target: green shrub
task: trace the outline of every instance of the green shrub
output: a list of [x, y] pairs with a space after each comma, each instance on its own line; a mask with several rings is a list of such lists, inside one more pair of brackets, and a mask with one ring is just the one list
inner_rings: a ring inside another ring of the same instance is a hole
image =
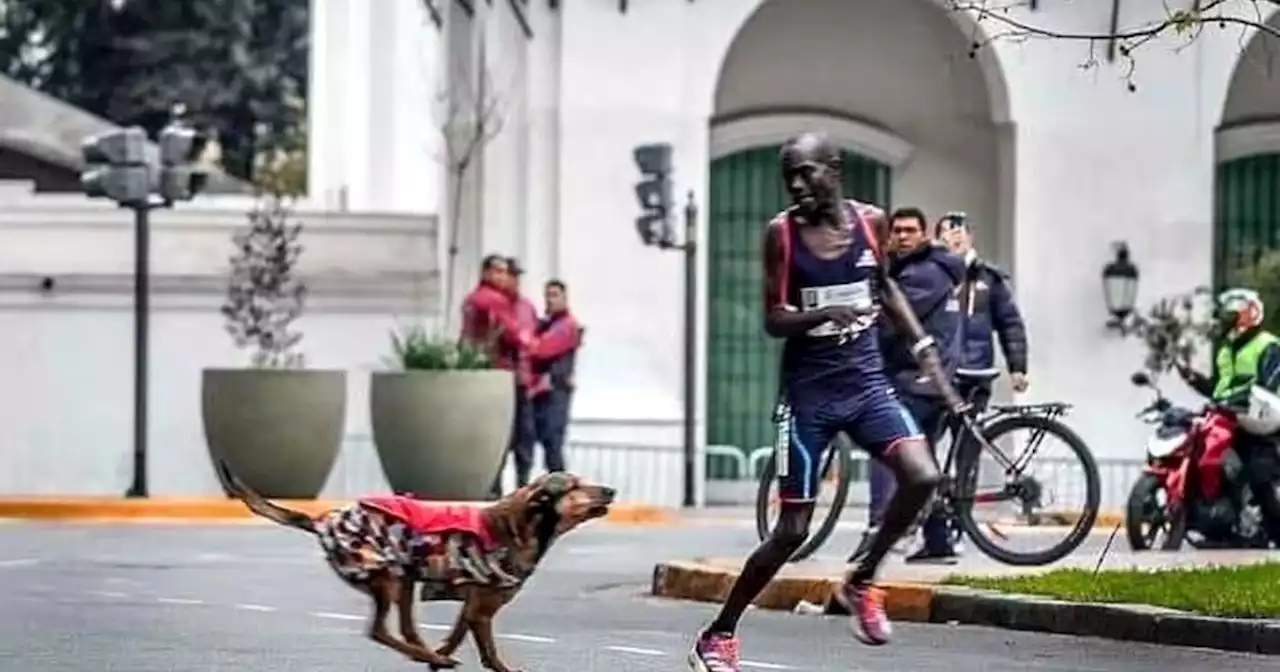
[[392, 354], [387, 363], [394, 368], [402, 371], [425, 370], [487, 370], [493, 368], [493, 363], [484, 348], [443, 337], [437, 333], [430, 332], [422, 326], [416, 325], [406, 329], [391, 331]]

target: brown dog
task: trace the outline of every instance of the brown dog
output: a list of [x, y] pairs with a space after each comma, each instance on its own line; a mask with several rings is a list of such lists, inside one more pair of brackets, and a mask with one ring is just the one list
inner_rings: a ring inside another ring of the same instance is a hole
[[[604, 486], [585, 484], [578, 476], [563, 472], [551, 473], [488, 506], [447, 505], [400, 496], [367, 497], [313, 517], [278, 506], [252, 491], [220, 463], [217, 472], [228, 492], [241, 499], [251, 511], [270, 520], [317, 535], [330, 565], [345, 582], [373, 598], [373, 612], [368, 637], [434, 669], [452, 669], [459, 664], [452, 656], [470, 631], [484, 666], [494, 672], [513, 672], [498, 657], [492, 626], [494, 615], [516, 595], [555, 540], [583, 523], [606, 515], [616, 492]], [[453, 628], [439, 648], [433, 650], [421, 638], [414, 623], [413, 588], [422, 583], [422, 601], [463, 601]], [[401, 640], [392, 637], [385, 621], [393, 604], [398, 606]]]

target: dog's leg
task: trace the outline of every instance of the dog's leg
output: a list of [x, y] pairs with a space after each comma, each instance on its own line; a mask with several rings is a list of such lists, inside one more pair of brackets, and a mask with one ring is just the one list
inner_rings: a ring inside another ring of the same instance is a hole
[[464, 587], [462, 591], [464, 596], [464, 601], [455, 619], [452, 630], [436, 650], [437, 654], [447, 657], [451, 656], [459, 648], [466, 636], [468, 629], [466, 618], [467, 608], [475, 599], [476, 590], [470, 587]]
[[384, 572], [370, 579], [368, 589], [374, 603], [374, 612], [369, 628], [368, 635], [371, 640], [395, 650], [417, 662], [426, 663], [434, 669], [451, 669], [457, 666], [457, 662], [440, 656], [427, 647], [416, 647], [394, 638], [387, 629], [386, 621], [393, 603], [400, 603], [405, 592], [409, 592], [409, 601], [413, 600], [411, 591], [404, 591], [400, 580]]
[[493, 627], [493, 616], [515, 596], [515, 590], [490, 590], [474, 590], [474, 597], [464, 606], [463, 617], [476, 643], [482, 665], [493, 672], [515, 672], [500, 659], [494, 638]]
[[400, 631], [402, 639], [410, 645], [419, 648], [426, 648], [426, 644], [417, 630], [415, 620], [413, 587], [416, 585], [412, 579], [406, 577], [401, 580], [401, 584], [397, 602]]
[[402, 638], [415, 650], [414, 659], [420, 662], [426, 662], [434, 669], [446, 669], [458, 666], [459, 662], [443, 654], [433, 651], [422, 638], [417, 630], [415, 618], [415, 597], [413, 589], [416, 585], [412, 578], [405, 577], [400, 584], [398, 599], [398, 617]]

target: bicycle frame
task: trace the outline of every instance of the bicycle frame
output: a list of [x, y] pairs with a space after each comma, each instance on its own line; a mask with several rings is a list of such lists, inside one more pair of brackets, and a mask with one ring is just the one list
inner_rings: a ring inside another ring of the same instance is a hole
[[[948, 412], [935, 439], [935, 447], [940, 443], [943, 436], [950, 430], [952, 438], [947, 450], [945, 460], [939, 465], [944, 477], [941, 496], [948, 500], [955, 500], [953, 471], [957, 464], [960, 451], [967, 449], [970, 443], [977, 443], [977, 450], [987, 452], [1004, 470], [1005, 477], [1011, 481], [1019, 476], [1039, 450], [1045, 434], [1044, 430], [1035, 430], [1026, 450], [1011, 459], [998, 447], [986, 440], [982, 433], [984, 428], [1004, 418], [1016, 416], [1039, 416], [1051, 419], [1057, 419], [1067, 414], [1073, 406], [1062, 402], [1047, 402], [1035, 404], [995, 404], [985, 408], [976, 407], [963, 417]], [[1016, 498], [1019, 492], [1008, 483], [997, 491], [988, 493], [974, 492], [973, 503], [990, 503], [1006, 501]]]

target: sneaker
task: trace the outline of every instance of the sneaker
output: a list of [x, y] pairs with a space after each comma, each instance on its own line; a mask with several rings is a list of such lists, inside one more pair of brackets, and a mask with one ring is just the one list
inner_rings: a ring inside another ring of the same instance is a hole
[[702, 632], [699, 635], [688, 657], [689, 668], [695, 672], [740, 672], [739, 651], [739, 642], [736, 636], [727, 634]]
[[869, 645], [884, 645], [890, 641], [892, 630], [884, 605], [884, 592], [867, 581], [855, 581], [847, 577], [845, 582], [836, 593], [836, 598], [850, 613], [849, 627], [858, 640]]
[[922, 548], [904, 558], [904, 563], [911, 564], [953, 565], [958, 563], [958, 554], [953, 550], [942, 552], [933, 551], [926, 548]]

